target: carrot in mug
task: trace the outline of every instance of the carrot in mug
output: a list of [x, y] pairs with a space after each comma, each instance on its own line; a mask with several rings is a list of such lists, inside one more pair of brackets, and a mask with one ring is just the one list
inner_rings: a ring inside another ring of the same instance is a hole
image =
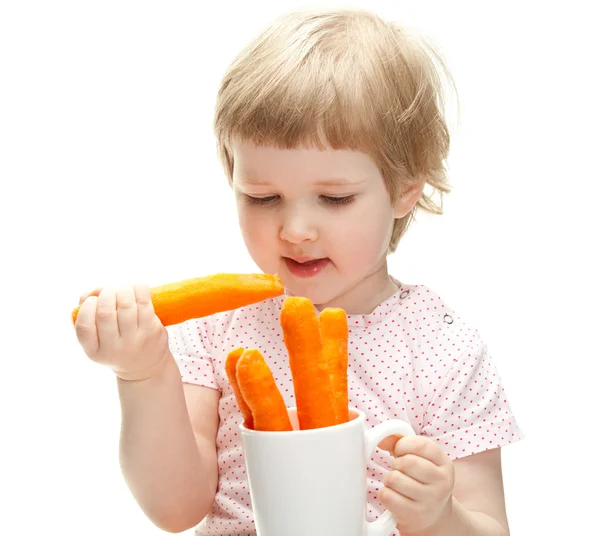
[[245, 349], [237, 362], [236, 378], [241, 392], [252, 413], [254, 430], [267, 431], [291, 431], [292, 427], [284, 400], [277, 386], [271, 371], [259, 350], [255, 349]]
[[348, 331], [347, 316], [344, 310], [340, 308], [325, 308], [319, 315], [323, 359], [329, 370], [334, 400], [334, 405], [337, 424], [347, 422], [349, 418], [348, 397], [348, 377], [347, 373], [348, 363]]
[[229, 353], [226, 359], [225, 367], [226, 373], [234, 393], [237, 404], [244, 418], [244, 423], [247, 428], [252, 429], [253, 427], [253, 421], [252, 412], [245, 400], [239, 388], [236, 374], [238, 362], [245, 348], [236, 348]]
[[308, 429], [324, 427], [336, 424], [336, 420], [333, 394], [328, 368], [323, 361], [318, 318], [313, 304], [308, 298], [291, 296], [284, 301], [280, 317], [286, 347], [287, 347], [295, 394], [298, 420], [300, 429]]
[[[190, 279], [154, 287], [150, 289], [152, 303], [156, 314], [164, 326], [176, 324], [195, 318], [199, 318], [220, 312], [231, 310], [283, 294], [284, 290], [283, 284], [277, 274], [248, 274], [220, 273], [203, 277]], [[79, 306], [72, 311], [72, 319], [74, 324], [79, 310]], [[96, 289], [93, 294], [98, 294], [100, 289]]]

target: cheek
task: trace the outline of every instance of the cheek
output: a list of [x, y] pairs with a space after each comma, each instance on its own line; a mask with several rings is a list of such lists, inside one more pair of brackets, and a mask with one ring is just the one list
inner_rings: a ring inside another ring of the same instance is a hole
[[247, 207], [238, 207], [238, 219], [242, 235], [249, 249], [255, 248], [262, 245], [270, 240], [272, 236], [272, 225], [268, 218], [263, 214], [259, 214]]
[[344, 224], [339, 226], [338, 231], [339, 236], [338, 242], [349, 255], [358, 255], [361, 257], [379, 257], [387, 251], [393, 228], [393, 213], [390, 209], [386, 211], [380, 205], [374, 208], [372, 206], [353, 215]]

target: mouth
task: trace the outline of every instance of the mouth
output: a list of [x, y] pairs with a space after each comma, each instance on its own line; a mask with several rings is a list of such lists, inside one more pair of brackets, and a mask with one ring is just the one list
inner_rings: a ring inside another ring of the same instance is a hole
[[285, 263], [289, 271], [294, 275], [298, 277], [312, 277], [317, 275], [323, 271], [328, 266], [331, 261], [327, 258], [320, 258], [298, 257], [291, 258], [289, 257], [283, 257]]

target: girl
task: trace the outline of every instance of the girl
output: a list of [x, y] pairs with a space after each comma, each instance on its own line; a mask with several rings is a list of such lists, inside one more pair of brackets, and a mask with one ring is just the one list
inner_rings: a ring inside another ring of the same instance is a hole
[[267, 360], [288, 406], [294, 406], [293, 386], [278, 318], [286, 294], [310, 297], [317, 308], [342, 307], [349, 316], [349, 403], [365, 413], [370, 426], [391, 418], [405, 419], [418, 431], [417, 437], [385, 440], [369, 462], [368, 520], [373, 520], [387, 507], [394, 515], [402, 536], [508, 535], [499, 448], [520, 439], [520, 432], [489, 354], [476, 329], [462, 320], [435, 292], [425, 286], [406, 284], [387, 272], [387, 256], [394, 251], [418, 208], [442, 213], [425, 188], [441, 194], [449, 191], [444, 165], [450, 143], [441, 105], [443, 63], [430, 47], [373, 14], [355, 9], [294, 12], [275, 21], [238, 56], [226, 73], [219, 92], [215, 120], [218, 150], [235, 196], [241, 232], [251, 257], [263, 272], [279, 274], [286, 288], [285, 295], [236, 310], [164, 328], [154, 313], [147, 284], [101, 291], [98, 297], [83, 295], [76, 325], [77, 336], [89, 358], [112, 367], [117, 377], [122, 412], [121, 467], [132, 493], [148, 517], [161, 529], [175, 533], [197, 526], [196, 535], [255, 535], [255, 530], [237, 426], [242, 419], [223, 367], [227, 353], [238, 346], [259, 348]]

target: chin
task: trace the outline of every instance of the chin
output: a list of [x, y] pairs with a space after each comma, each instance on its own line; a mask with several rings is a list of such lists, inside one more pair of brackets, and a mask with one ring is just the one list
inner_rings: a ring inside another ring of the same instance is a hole
[[296, 281], [286, 281], [285, 278], [282, 278], [284, 285], [292, 295], [307, 298], [317, 307], [330, 303], [336, 297], [336, 293], [331, 289], [331, 285], [327, 288], [319, 288], [322, 286], [313, 282], [299, 283]]

